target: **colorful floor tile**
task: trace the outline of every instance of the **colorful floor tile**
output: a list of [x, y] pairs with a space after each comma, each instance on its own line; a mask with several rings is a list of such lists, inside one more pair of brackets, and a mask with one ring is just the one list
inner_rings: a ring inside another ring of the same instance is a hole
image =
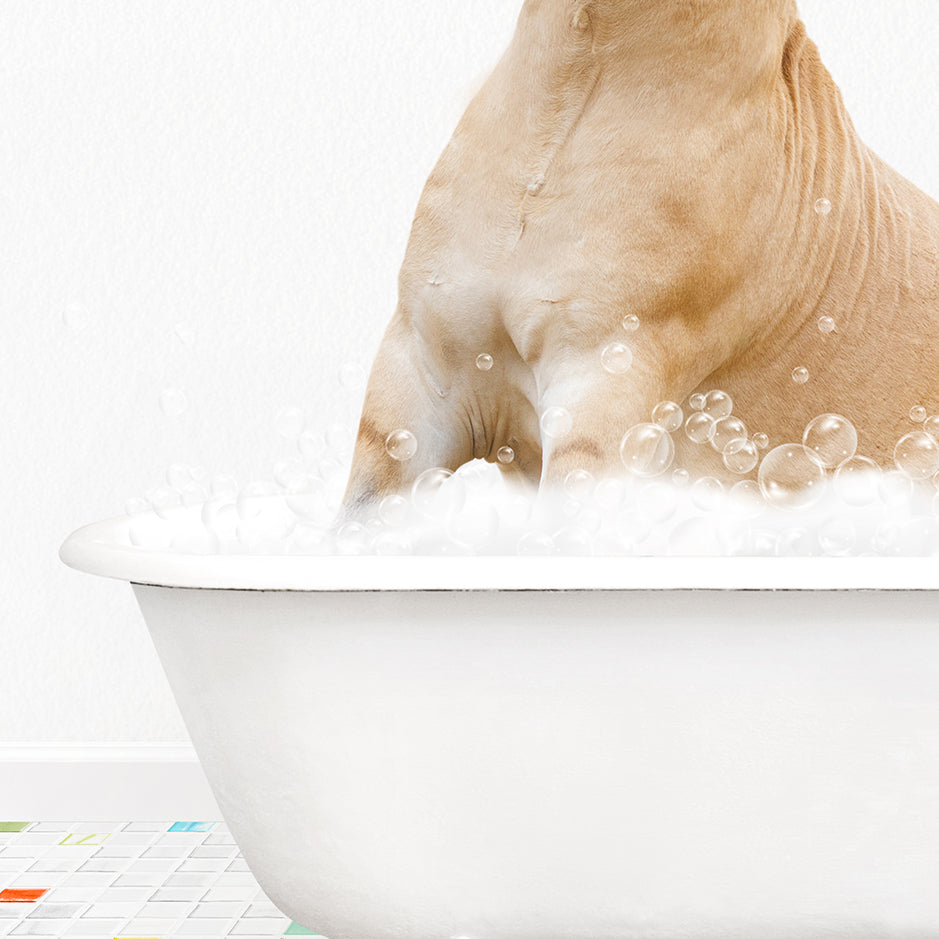
[[232, 935], [244, 939], [276, 939], [283, 936], [318, 935], [281, 913], [259, 887], [224, 822], [126, 822], [102, 823], [0, 822], [0, 937], [34, 936], [73, 939], [221, 939]]

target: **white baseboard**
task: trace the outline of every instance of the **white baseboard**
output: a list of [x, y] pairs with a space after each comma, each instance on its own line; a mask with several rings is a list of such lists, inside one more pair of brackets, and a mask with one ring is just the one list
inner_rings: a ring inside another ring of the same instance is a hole
[[18, 821], [219, 820], [222, 816], [193, 749], [187, 745], [139, 744], [0, 744], [0, 820]]

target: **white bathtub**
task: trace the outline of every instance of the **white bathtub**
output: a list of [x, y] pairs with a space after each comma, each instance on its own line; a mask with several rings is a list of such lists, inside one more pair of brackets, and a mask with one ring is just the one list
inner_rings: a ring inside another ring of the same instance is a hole
[[[260, 884], [285, 914], [332, 939], [688, 939], [939, 937], [939, 601], [930, 591], [836, 592], [818, 587], [937, 587], [935, 560], [632, 559], [188, 557], [125, 547], [126, 519], [82, 528], [64, 544], [61, 557], [78, 569], [130, 580], [192, 738], [223, 813]], [[811, 588], [804, 591], [651, 589], [677, 587]]]

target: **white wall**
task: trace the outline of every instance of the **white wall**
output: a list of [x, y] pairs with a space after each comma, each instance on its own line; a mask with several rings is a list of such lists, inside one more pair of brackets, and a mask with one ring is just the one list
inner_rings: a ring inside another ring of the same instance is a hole
[[[186, 734], [127, 586], [67, 571], [56, 559], [58, 544], [72, 528], [121, 511], [125, 500], [160, 482], [167, 464], [179, 460], [248, 478], [266, 475], [285, 449], [273, 430], [273, 417], [285, 405], [302, 406], [315, 426], [352, 422], [359, 400], [336, 383], [337, 368], [345, 362], [368, 364], [394, 305], [397, 273], [420, 187], [471, 94], [510, 39], [518, 0], [412, 0], [407, 5], [378, 0], [198, 0], [7, 0], [0, 8], [0, 259], [2, 429], [0, 433], [0, 572], [0, 741], [185, 741]], [[803, 13], [868, 143], [926, 190], [939, 196], [936, 113], [939, 83], [932, 56], [939, 34], [933, 0], [803, 0]], [[159, 396], [168, 387], [184, 390], [189, 408], [175, 419], [160, 411]], [[173, 335], [178, 323], [192, 331], [189, 345]]]

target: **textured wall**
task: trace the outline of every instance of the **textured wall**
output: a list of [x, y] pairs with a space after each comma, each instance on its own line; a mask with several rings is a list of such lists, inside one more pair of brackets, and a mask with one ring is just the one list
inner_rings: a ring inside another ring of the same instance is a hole
[[[282, 450], [271, 423], [280, 407], [300, 405], [313, 423], [350, 422], [359, 402], [337, 386], [337, 367], [346, 361], [367, 365], [394, 304], [397, 273], [420, 187], [473, 91], [509, 41], [518, 0], [412, 0], [407, 5], [378, 0], [100, 2], [96, 0], [6, 0], [0, 11], [0, 64], [4, 88], [0, 142], [0, 309], [5, 335], [0, 343], [0, 382], [5, 410], [0, 432], [0, 568], [5, 576], [0, 602], [0, 741], [185, 741], [186, 735], [127, 586], [66, 570], [55, 557], [59, 542], [74, 526], [121, 511], [125, 500], [160, 482], [167, 464], [179, 460], [247, 478], [266, 474]], [[929, 192], [939, 194], [935, 111], [939, 81], [931, 56], [939, 34], [932, 0], [803, 0], [803, 12], [869, 144]], [[175, 418], [165, 415], [157, 402], [167, 387], [184, 391], [189, 407]]]

